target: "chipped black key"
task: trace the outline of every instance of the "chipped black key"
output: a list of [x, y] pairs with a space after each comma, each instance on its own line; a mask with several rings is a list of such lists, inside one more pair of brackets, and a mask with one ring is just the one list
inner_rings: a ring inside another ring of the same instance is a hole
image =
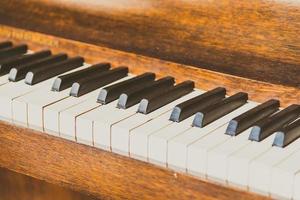
[[221, 87], [219, 87], [204, 93], [177, 105], [172, 111], [170, 118], [170, 120], [175, 122], [179, 122], [191, 116], [206, 107], [217, 102], [223, 100], [221, 99], [225, 98], [226, 93], [226, 89]]
[[57, 77], [54, 82], [52, 86], [52, 91], [61, 91], [69, 87], [71, 87], [74, 82], [82, 78], [87, 77], [94, 76], [95, 74], [100, 75], [104, 72], [109, 70], [111, 66], [110, 63], [99, 63], [78, 71], [64, 75]]
[[97, 99], [97, 103], [98, 102], [102, 104], [106, 104], [118, 99], [121, 94], [130, 90], [135, 90], [146, 86], [155, 80], [155, 74], [153, 73], [148, 72], [143, 74], [142, 74], [133, 78], [106, 87], [102, 89], [101, 90]]
[[236, 109], [247, 103], [248, 97], [249, 96], [245, 93], [241, 92], [224, 99], [221, 101], [209, 106], [205, 108], [199, 112], [197, 112], [193, 121], [193, 126], [202, 128], [203, 127], [216, 120], [222, 117]]
[[252, 129], [249, 138], [249, 140], [260, 142], [275, 132], [282, 128], [286, 125], [298, 118], [300, 115], [300, 105], [295, 104], [290, 106], [279, 112], [278, 112], [271, 116], [267, 118], [263, 119], [256, 123], [255, 124]]
[[113, 82], [118, 80], [128, 75], [128, 68], [126, 67], [119, 67], [114, 69], [113, 69], [100, 74], [98, 74], [88, 77], [86, 77], [77, 81], [73, 83], [71, 89], [70, 96], [79, 97], [92, 91]]
[[25, 54], [27, 51], [27, 47], [28, 49], [27, 45], [20, 45], [16, 46], [2, 49], [0, 51], [0, 62], [2, 62], [9, 58], [23, 54]]
[[62, 73], [64, 73], [70, 70], [72, 70], [79, 67], [83, 65], [84, 59], [81, 57], [73, 57], [75, 58], [70, 58], [61, 62], [47, 65], [42, 68], [38, 68], [30, 70], [26, 75], [25, 79], [25, 83], [31, 85], [33, 85], [53, 77]]
[[173, 77], [168, 76], [155, 81], [143, 88], [138, 89], [129, 91], [120, 95], [118, 102], [117, 107], [122, 109], [126, 109], [136, 104], [142, 100], [144, 98], [150, 98], [159, 95], [163, 94], [169, 88], [173, 86], [175, 82]]
[[272, 146], [285, 147], [293, 142], [299, 138], [300, 138], [300, 119], [298, 119], [275, 133], [275, 138]]
[[147, 114], [171, 102], [193, 91], [194, 87], [194, 82], [192, 81], [185, 81], [175, 86], [170, 88], [169, 90], [162, 94], [161, 95], [150, 98], [146, 98], [142, 99], [139, 105], [138, 112], [140, 113]]
[[13, 45], [12, 42], [8, 41], [2, 41], [4, 42], [0, 42], [0, 50], [3, 49], [11, 47]]
[[46, 67], [50, 64], [53, 64], [64, 61], [65, 60], [68, 58], [67, 54], [59, 54], [51, 56], [32, 62], [28, 63], [24, 65], [20, 65], [15, 67], [10, 70], [9, 76], [9, 80], [15, 82], [24, 79], [26, 75], [29, 71], [34, 69]]
[[251, 127], [252, 126], [258, 121], [274, 113], [279, 110], [280, 102], [277, 100], [272, 99], [259, 105], [252, 109], [236, 117], [230, 121], [226, 131], [225, 134], [233, 136], [236, 136], [245, 130]]
[[20, 65], [24, 65], [38, 60], [49, 56], [51, 55], [51, 51], [47, 50], [43, 51], [37, 52], [36, 53], [23, 55], [15, 58], [13, 59], [6, 60], [6, 61], [0, 64], [0, 74], [3, 75], [9, 73], [12, 68]]

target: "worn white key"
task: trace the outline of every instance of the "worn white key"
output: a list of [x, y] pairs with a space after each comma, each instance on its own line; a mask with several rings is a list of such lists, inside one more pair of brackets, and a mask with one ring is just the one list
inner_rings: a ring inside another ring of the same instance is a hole
[[[23, 124], [28, 125], [28, 127], [43, 131], [43, 117], [44, 107], [48, 106], [59, 101], [68, 97], [69, 95], [69, 89], [59, 92], [55, 92], [51, 91], [52, 81], [49, 85], [40, 88], [36, 90], [24, 95], [17, 98], [14, 98], [12, 103], [13, 109], [13, 114], [14, 120]], [[69, 73], [86, 68], [88, 66], [86, 65], [78, 68], [65, 73]]]
[[[102, 88], [100, 88], [93, 91], [82, 96], [78, 97], [69, 96], [69, 97], [51, 105], [44, 108], [44, 128], [45, 132], [56, 135], [59, 135], [60, 117], [60, 112], [65, 110], [89, 99], [94, 99], [94, 101], [97, 101], [97, 97], [101, 89]], [[104, 86], [104, 87], [123, 81], [128, 79], [130, 77], [126, 77], [122, 79], [121, 79], [110, 84]]]
[[76, 123], [77, 117], [78, 117], [94, 109], [98, 108], [102, 104], [97, 103], [94, 97], [89, 99], [76, 105], [66, 109], [60, 112], [60, 124], [59, 128], [60, 136], [66, 139], [72, 140], [73, 141], [77, 141], [76, 129], [77, 125]]
[[249, 166], [249, 179], [248, 186], [250, 191], [257, 192], [265, 194], [268, 194], [270, 190], [271, 178], [271, 171], [273, 167], [274, 166], [279, 163], [293, 153], [300, 149], [300, 138], [284, 148], [274, 147], [273, 147], [266, 152], [255, 159], [251, 161], [250, 165]]
[[130, 139], [131, 130], [144, 124], [151, 120], [156, 118], [161, 115], [171, 110], [175, 106], [180, 103], [194, 97], [199, 94], [197, 93], [199, 92], [193, 92], [191, 93], [186, 95], [160, 108], [146, 115], [145, 114], [137, 113], [134, 115], [113, 125], [111, 131], [111, 136], [112, 150], [113, 152], [117, 152], [119, 151], [124, 153], [125, 154], [129, 154]]
[[195, 116], [192, 116], [188, 118], [180, 122], [181, 123], [174, 122], [168, 126], [151, 135], [150, 135], [148, 143], [149, 143], [149, 161], [152, 163], [158, 164], [159, 165], [166, 166], [168, 158], [167, 159], [168, 153], [168, 142], [173, 138], [180, 134], [181, 134], [187, 130], [192, 129], [192, 124], [194, 117]]
[[215, 148], [209, 151], [207, 157], [207, 174], [206, 174], [209, 179], [216, 180], [225, 183], [227, 179], [228, 165], [228, 159], [231, 154], [237, 151], [246, 145], [251, 142], [248, 138], [251, 131], [251, 127], [239, 135], [228, 140], [223, 143]]
[[[291, 199], [294, 191], [294, 185], [295, 175], [300, 172], [300, 151], [297, 151], [288, 157], [272, 168], [271, 179], [271, 185], [270, 192], [272, 197], [277, 198], [284, 198]], [[299, 190], [299, 188], [296, 189]]]
[[181, 170], [185, 170], [189, 167], [187, 167], [187, 163], [188, 157], [187, 159], [188, 151], [188, 146], [201, 139], [208, 134], [209, 134], [218, 129], [226, 124], [233, 118], [248, 110], [253, 107], [252, 103], [248, 103], [243, 106], [224, 116], [210, 124], [202, 128], [199, 128], [195, 127], [188, 131], [184, 133], [179, 135], [170, 141], [168, 145], [168, 167]]
[[227, 179], [228, 183], [237, 186], [245, 188], [247, 188], [248, 184], [249, 166], [250, 162], [257, 157], [265, 152], [272, 147], [272, 144], [274, 140], [275, 134], [272, 134], [272, 135], [260, 142], [256, 142], [254, 141], [244, 147], [233, 154], [229, 157], [228, 166], [228, 170]]

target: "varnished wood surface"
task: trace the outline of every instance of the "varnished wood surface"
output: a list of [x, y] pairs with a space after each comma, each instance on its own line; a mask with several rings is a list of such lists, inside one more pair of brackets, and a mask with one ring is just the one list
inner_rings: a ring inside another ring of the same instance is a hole
[[267, 83], [215, 72], [207, 70], [179, 64], [142, 56], [130, 53], [114, 50], [107, 48], [69, 40], [33, 32], [0, 25], [0, 40], [10, 39], [17, 43], [27, 43], [32, 50], [39, 50], [47, 48], [51, 49], [54, 52], [65, 52], [71, 55], [80, 55], [86, 58], [86, 61], [90, 63], [103, 62], [111, 62], [113, 66], [124, 65], [128, 66], [131, 73], [136, 74], [142, 73], [148, 71], [154, 72], [160, 76], [165, 76], [167, 75], [174, 76], [178, 82], [186, 80], [191, 80], [195, 81], [197, 87], [204, 90], [209, 90], [218, 86], [226, 87], [229, 95], [238, 92], [243, 91], [248, 93], [251, 100], [259, 102], [263, 102], [271, 98], [275, 98], [280, 100], [283, 107], [287, 106], [293, 103], [300, 103], [300, 89], [296, 87], [291, 87]]
[[296, 87], [300, 88], [300, 41], [299, 37], [300, 29], [300, 2], [293, 0], [224, 0], [220, 1], [204, 0], [195, 1], [191, 0], [106, 0], [102, 1], [90, 0], [0, 0], [0, 23], [8, 25], [94, 44], [175, 62], [262, 81]]
[[175, 173], [169, 170], [160, 168], [146, 163], [120, 156], [115, 154], [69, 141], [26, 129], [21, 128], [0, 122], [0, 166], [18, 172], [49, 182], [67, 187], [94, 195], [102, 199], [128, 199], [132, 200], [149, 199], [172, 199], [170, 200], [197, 199], [266, 199], [264, 197], [204, 182], [183, 174]]
[[0, 199], [3, 200], [97, 200], [96, 198], [77, 192], [73, 191], [69, 189], [52, 184], [21, 174], [2, 168], [0, 168]]

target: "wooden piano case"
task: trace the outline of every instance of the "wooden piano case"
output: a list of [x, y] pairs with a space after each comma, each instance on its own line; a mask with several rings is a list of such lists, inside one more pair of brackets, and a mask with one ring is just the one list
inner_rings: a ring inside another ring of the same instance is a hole
[[[85, 57], [87, 62], [108, 61], [114, 66], [125, 65], [135, 74], [147, 71], [156, 72], [159, 76], [168, 75], [176, 77], [177, 82], [189, 79], [195, 81], [197, 87], [206, 90], [219, 86], [226, 87], [229, 95], [239, 91], [247, 92], [251, 100], [262, 102], [270, 98], [280, 99], [282, 107], [299, 102], [300, 98], [300, 5], [292, 1], [265, 1], [261, 0], [247, 1], [228, 0], [222, 1], [173, 1], [133, 0], [93, 1], [3, 0], [0, 3], [0, 40], [8, 39], [18, 43], [27, 43], [32, 51], [48, 48], [56, 52], [66, 52], [72, 55], [80, 55]], [[230, 187], [215, 184], [208, 181], [132, 159], [91, 147], [76, 143], [4, 122], [0, 122], [0, 166], [21, 173], [80, 191], [105, 199], [262, 199], [267, 197]]]

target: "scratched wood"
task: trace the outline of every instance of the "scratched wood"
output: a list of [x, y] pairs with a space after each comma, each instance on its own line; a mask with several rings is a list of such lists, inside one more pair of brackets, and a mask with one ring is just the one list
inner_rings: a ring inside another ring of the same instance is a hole
[[198, 67], [256, 80], [296, 87], [300, 88], [300, 42], [299, 38], [300, 28], [300, 2], [293, 0], [224, 0], [220, 1], [204, 0], [105, 0], [99, 1], [87, 0], [0, 0], [0, 23], [26, 29], [116, 49], [174, 62]]
[[243, 91], [248, 93], [251, 100], [262, 102], [272, 98], [279, 99], [281, 102], [281, 106], [285, 107], [293, 103], [300, 103], [300, 89], [297, 87], [292, 87], [268, 83], [216, 72], [181, 64], [174, 63], [126, 52], [110, 49], [105, 47], [97, 46], [75, 41], [47, 35], [25, 30], [18, 29], [6, 26], [0, 25], [0, 40], [10, 39], [18, 43], [27, 43], [32, 50], [37, 50], [49, 48], [55, 52], [65, 52], [71, 55], [80, 55], [86, 58], [86, 61], [90, 63], [103, 62], [111, 62], [113, 66], [124, 65], [128, 66], [131, 73], [137, 74], [148, 71], [155, 72], [160, 76], [167, 75], [174, 76], [178, 82], [186, 80], [191, 80], [195, 81], [197, 87], [206, 90], [221, 86], [226, 88], [228, 94], [233, 94], [237, 92]]
[[170, 170], [157, 167], [153, 165], [135, 160], [88, 146], [79, 144], [32, 130], [26, 129], [0, 122], [0, 166], [18, 172], [52, 183], [67, 187], [96, 196], [102, 199], [171, 199], [173, 200], [194, 199], [254, 199], [258, 200], [267, 198], [258, 195], [232, 189], [199, 180], [184, 174], [175, 173]]

